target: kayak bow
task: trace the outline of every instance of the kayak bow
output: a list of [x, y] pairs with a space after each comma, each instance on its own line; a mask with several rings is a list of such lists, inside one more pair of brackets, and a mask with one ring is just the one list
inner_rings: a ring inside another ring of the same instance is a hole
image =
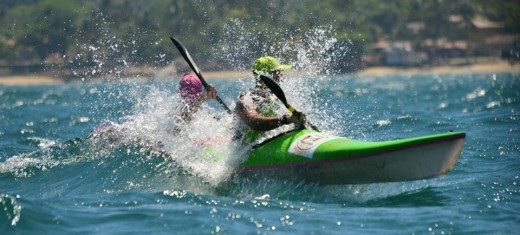
[[284, 135], [279, 136], [255, 148], [241, 166], [241, 174], [247, 176], [257, 176], [296, 179], [325, 185], [340, 184], [365, 183], [407, 181], [431, 178], [446, 174], [453, 169], [461, 153], [464, 144], [465, 132], [451, 132], [442, 134], [398, 140], [378, 142], [363, 142], [306, 129], [293, 131]]

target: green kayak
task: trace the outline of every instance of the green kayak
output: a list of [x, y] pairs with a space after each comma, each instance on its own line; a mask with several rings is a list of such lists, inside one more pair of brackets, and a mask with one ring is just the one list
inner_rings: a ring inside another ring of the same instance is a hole
[[[297, 180], [325, 185], [388, 182], [407, 181], [431, 178], [446, 174], [454, 168], [463, 148], [466, 133], [460, 132], [455, 132], [405, 139], [377, 142], [364, 142], [336, 136], [308, 129], [299, 129], [283, 133], [253, 147], [244, 162], [240, 164], [239, 175], [247, 177], [255, 176]], [[220, 137], [200, 143], [203, 152], [217, 159], [222, 158], [222, 146], [230, 143], [233, 139]], [[87, 139], [92, 140], [98, 137], [104, 141], [119, 144], [118, 129], [111, 126], [102, 126], [91, 133]], [[169, 160], [173, 158], [159, 146], [153, 145], [143, 145], [147, 148], [163, 155]]]
[[453, 169], [461, 153], [465, 138], [465, 132], [452, 132], [428, 136], [380, 142], [364, 142], [335, 136], [312, 130], [304, 129], [289, 132], [278, 136], [256, 146], [242, 164], [240, 173], [245, 176], [275, 177], [275, 178], [299, 180], [325, 185], [388, 182], [407, 181], [431, 178], [446, 174]]

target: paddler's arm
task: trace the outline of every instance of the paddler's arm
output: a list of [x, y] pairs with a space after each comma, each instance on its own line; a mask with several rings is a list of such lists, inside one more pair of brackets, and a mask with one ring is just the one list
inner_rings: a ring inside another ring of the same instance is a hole
[[209, 91], [207, 90], [203, 91], [202, 95], [199, 98], [194, 104], [190, 106], [186, 106], [186, 107], [182, 109], [181, 117], [184, 121], [189, 122], [191, 121], [194, 113], [196, 113], [204, 101], [210, 99], [216, 99], [217, 95], [217, 93], [216, 89], [213, 85], [209, 84]]
[[241, 96], [235, 107], [235, 112], [241, 119], [247, 125], [252, 129], [258, 131], [268, 131], [279, 127], [286, 124], [295, 123], [300, 120], [292, 116], [285, 115], [281, 117], [266, 117], [257, 112], [255, 108], [245, 105]]

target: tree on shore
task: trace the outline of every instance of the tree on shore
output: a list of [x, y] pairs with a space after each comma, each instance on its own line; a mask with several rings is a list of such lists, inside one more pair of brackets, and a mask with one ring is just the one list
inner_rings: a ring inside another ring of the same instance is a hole
[[[470, 42], [481, 40], [475, 33], [475, 26], [472, 21], [476, 16], [483, 16], [502, 24], [504, 33], [519, 35], [520, 7], [518, 0], [500, 0], [496, 1], [476, 0], [472, 1], [458, 0], [447, 1], [437, 0], [391, 0], [387, 1], [369, 0], [326, 0], [322, 1], [302, 0], [274, 1], [234, 0], [213, 0], [209, 1], [193, 0], [180, 1], [166, 0], [101, 0], [93, 1], [71, 0], [5, 0], [0, 3], [0, 22], [3, 26], [0, 30], [0, 63], [17, 64], [40, 63], [51, 55], [60, 55], [66, 63], [71, 63], [77, 66], [90, 66], [102, 64], [107, 67], [140, 65], [163, 66], [179, 56], [172, 49], [168, 37], [174, 35], [180, 37], [195, 57], [209, 69], [245, 68], [251, 59], [263, 53], [279, 52], [279, 56], [286, 57], [299, 56], [293, 52], [288, 52], [286, 48], [292, 44], [302, 42], [308, 34], [321, 28], [333, 30], [336, 41], [329, 51], [335, 48], [349, 47], [349, 53], [338, 57], [337, 67], [353, 66], [363, 55], [373, 51], [373, 43], [381, 39], [390, 41], [407, 40], [420, 47], [426, 39], [464, 40]], [[219, 55], [223, 52], [235, 52], [229, 55]], [[454, 22], [454, 17], [458, 17], [458, 21]]]

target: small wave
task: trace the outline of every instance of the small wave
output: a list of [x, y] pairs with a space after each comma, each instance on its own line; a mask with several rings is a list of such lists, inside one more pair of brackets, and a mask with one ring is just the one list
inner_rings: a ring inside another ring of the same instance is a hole
[[488, 102], [490, 103], [486, 104], [486, 108], [491, 109], [496, 107], [500, 107], [501, 103], [500, 101], [491, 101], [493, 102]]
[[388, 119], [384, 120], [379, 120], [376, 122], [377, 126], [382, 127], [382, 126], [386, 126], [391, 124], [393, 123], [389, 120]]
[[40, 148], [47, 148], [54, 145], [58, 144], [58, 142], [54, 140], [44, 139], [46, 138], [34, 137], [28, 137], [27, 139], [29, 142], [34, 144]]
[[[409, 182], [378, 183], [368, 184], [328, 185], [323, 185], [308, 183], [294, 179], [278, 179], [259, 177], [240, 177], [238, 174], [229, 184], [217, 188], [217, 191], [226, 195], [231, 195], [242, 200], [277, 200], [300, 201], [319, 203], [339, 203], [350, 206], [361, 204], [367, 204], [376, 206], [381, 205], [400, 206], [412, 201], [417, 205], [427, 206], [428, 205], [439, 205], [444, 203], [447, 199], [437, 192], [437, 188], [442, 188], [462, 182], [450, 182], [439, 179], [421, 180]], [[171, 192], [167, 193], [177, 196], [186, 194], [178, 191]]]
[[48, 170], [60, 164], [59, 161], [45, 158], [41, 159], [39, 158], [35, 158], [23, 155], [15, 156], [8, 159], [4, 162], [0, 164], [0, 173], [4, 174], [7, 173], [12, 173], [16, 177], [22, 178], [26, 178], [31, 176], [35, 174], [35, 169], [40, 169], [38, 170], [44, 171]]
[[17, 199], [19, 199], [19, 196], [14, 196], [7, 194], [0, 194], [0, 207], [2, 208], [0, 211], [0, 221], [9, 221], [11, 226], [15, 226], [19, 222], [21, 215], [22, 206], [17, 202]]
[[439, 110], [444, 109], [448, 107], [449, 106], [448, 103], [444, 102], [443, 102], [441, 103], [437, 106], [438, 111]]
[[482, 97], [486, 95], [486, 90], [479, 88], [475, 90], [470, 93], [469, 92], [466, 96], [466, 99], [469, 101], [475, 99], [479, 97]]

